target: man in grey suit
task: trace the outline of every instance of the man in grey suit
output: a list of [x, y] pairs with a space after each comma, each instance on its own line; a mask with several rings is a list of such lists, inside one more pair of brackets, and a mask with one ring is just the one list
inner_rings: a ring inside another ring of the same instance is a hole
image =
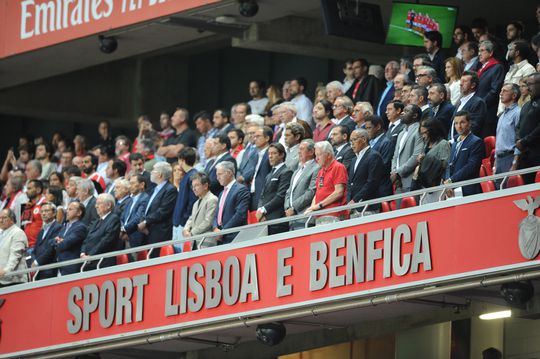
[[[315, 143], [310, 139], [306, 139], [299, 144], [299, 165], [297, 169], [293, 174], [291, 179], [291, 183], [286, 193], [284, 205], [285, 211], [285, 216], [289, 217], [302, 213], [310, 206], [316, 190], [316, 180], [320, 167], [315, 161]], [[293, 230], [305, 227], [305, 221], [294, 221], [290, 223], [291, 230]]]
[[299, 161], [299, 154], [298, 156], [299, 146], [300, 142], [304, 139], [305, 133], [304, 128], [300, 124], [291, 122], [286, 125], [285, 133], [286, 155], [285, 164], [291, 171], [295, 171], [297, 169]]
[[[218, 198], [213, 193], [209, 191], [209, 179], [207, 174], [203, 172], [200, 172], [193, 175], [191, 179], [192, 188], [198, 199], [194, 204], [191, 214], [184, 227], [183, 234], [184, 238], [186, 238], [208, 232], [212, 231], [212, 224], [216, 209], [217, 209]], [[215, 237], [213, 238], [199, 239], [196, 244], [196, 248], [205, 248], [215, 246], [217, 245]]]
[[392, 160], [392, 168], [390, 178], [396, 189], [395, 193], [402, 193], [410, 191], [414, 171], [417, 164], [417, 158], [423, 149], [423, 141], [419, 131], [419, 121], [422, 115], [422, 111], [417, 105], [409, 104], [404, 108], [402, 116], [402, 121], [405, 125], [405, 127], [398, 136]]

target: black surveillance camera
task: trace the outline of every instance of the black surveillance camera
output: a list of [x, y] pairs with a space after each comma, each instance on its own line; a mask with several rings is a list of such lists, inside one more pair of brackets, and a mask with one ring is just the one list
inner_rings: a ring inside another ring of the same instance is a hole
[[247, 17], [252, 17], [256, 15], [259, 9], [259, 7], [256, 0], [239, 0], [239, 11], [242, 16]]
[[279, 344], [284, 338], [286, 334], [286, 329], [283, 324], [278, 322], [269, 323], [258, 325], [256, 329], [256, 336], [258, 340], [265, 344], [269, 346], [273, 346]]
[[530, 281], [522, 281], [520, 282], [514, 282], [503, 284], [501, 287], [500, 292], [503, 297], [508, 304], [513, 305], [523, 306], [533, 297], [534, 293], [534, 288]]
[[108, 37], [101, 35], [99, 37], [99, 47], [102, 52], [108, 54], [112, 53], [117, 49], [118, 45], [117, 39], [116, 38], [112, 36]]

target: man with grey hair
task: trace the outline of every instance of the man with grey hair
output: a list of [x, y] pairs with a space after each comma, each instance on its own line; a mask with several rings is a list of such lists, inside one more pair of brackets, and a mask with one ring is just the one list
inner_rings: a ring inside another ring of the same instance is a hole
[[354, 104], [350, 98], [346, 96], [340, 96], [335, 99], [333, 107], [333, 114], [335, 118], [335, 124], [345, 126], [349, 129], [350, 133], [355, 128], [355, 124], [353, 120], [350, 115], [352, 113]]
[[23, 190], [24, 181], [23, 177], [10, 174], [5, 186], [5, 194], [7, 197], [6, 201], [5, 208], [11, 209], [15, 215], [15, 222], [17, 226], [21, 227], [21, 216], [22, 206], [29, 200], [26, 194]]
[[98, 218], [98, 216], [95, 205], [96, 205], [96, 200], [94, 196], [95, 187], [92, 181], [88, 179], [82, 179], [77, 185], [77, 197], [80, 202], [84, 205], [85, 209], [85, 214], [81, 220], [87, 227], [94, 221]]
[[[386, 107], [390, 101], [394, 98], [395, 89], [394, 80], [398, 74], [400, 64], [396, 61], [392, 60], [387, 63], [384, 70], [384, 75], [386, 82], [386, 86], [382, 93], [381, 97], [376, 107], [376, 113], [384, 119], [385, 117]], [[388, 121], [385, 119], [386, 123]]]
[[504, 82], [505, 72], [504, 66], [494, 57], [495, 45], [490, 41], [481, 41], [479, 48], [479, 60], [482, 65], [478, 72], [479, 83], [475, 95], [483, 99], [486, 105], [487, 113], [482, 132], [480, 137], [483, 137], [495, 135], [497, 123], [497, 111], [500, 91]]
[[427, 66], [421, 66], [417, 68], [416, 73], [416, 83], [420, 86], [421, 86], [425, 87], [429, 89], [429, 88], [433, 83], [438, 81], [437, 74], [436, 70], [431, 67]]
[[126, 206], [130, 206], [131, 201], [130, 192], [130, 182], [126, 179], [120, 178], [115, 180], [114, 185], [114, 198], [116, 199], [116, 203], [114, 211], [120, 218]]
[[329, 82], [326, 86], [326, 91], [327, 99], [333, 104], [336, 98], [344, 95], [343, 86], [342, 82], [336, 81], [331, 81], [333, 82]]
[[413, 104], [421, 108], [422, 114], [421, 120], [426, 118], [430, 115], [431, 111], [428, 102], [428, 91], [426, 87], [418, 85], [414, 85], [409, 95], [409, 104]]
[[[315, 150], [316, 160], [320, 167], [317, 177], [316, 184], [316, 191], [311, 204], [303, 213], [307, 214], [327, 208], [332, 208], [346, 205], [348, 176], [346, 167], [342, 164], [335, 160], [333, 147], [329, 142], [325, 141], [315, 143]], [[335, 212], [321, 216], [316, 219], [316, 224], [325, 224], [339, 221], [340, 217], [344, 216], [344, 212]]]
[[[247, 224], [247, 218], [250, 201], [250, 193], [246, 187], [238, 183], [235, 179], [235, 167], [234, 163], [227, 161], [223, 161], [218, 164], [216, 170], [218, 181], [224, 188], [218, 198], [218, 204], [213, 223], [213, 231], [218, 232], [235, 227], [243, 226]], [[230, 233], [222, 236], [218, 236], [216, 240], [222, 244], [226, 244], [231, 242], [236, 237], [236, 233]]]
[[14, 271], [23, 270], [27, 268], [26, 262], [23, 257], [28, 244], [26, 234], [15, 223], [16, 219], [15, 214], [11, 209], [2, 209], [0, 213], [0, 287], [3, 287], [19, 283], [27, 282], [28, 278], [27, 274], [23, 274], [15, 276], [5, 276]]
[[516, 138], [516, 132], [520, 117], [520, 107], [516, 104], [520, 96], [520, 90], [519, 86], [513, 83], [507, 83], [503, 85], [500, 94], [500, 101], [504, 106], [504, 110], [498, 119], [496, 137], [494, 173], [498, 174], [506, 172], [511, 170], [517, 168], [517, 161], [519, 153], [515, 148]]
[[[144, 212], [143, 221], [138, 224], [138, 230], [147, 236], [147, 244], [152, 244], [172, 240], [172, 216], [177, 197], [177, 188], [169, 182], [172, 174], [172, 166], [166, 162], [157, 162], [154, 167], [151, 173], [151, 181], [156, 185], [149, 199]], [[160, 251], [157, 247], [152, 253], [152, 258], [159, 256]]]
[[[315, 194], [317, 177], [320, 167], [315, 161], [315, 143], [310, 139], [306, 139], [301, 142], [299, 146], [299, 165], [292, 175], [291, 182], [285, 196], [284, 206], [285, 208], [285, 216], [290, 217], [304, 212], [311, 204]], [[290, 229], [293, 230], [305, 227], [305, 220], [290, 222]]]
[[[384, 180], [390, 175], [386, 171], [381, 155], [370, 147], [368, 130], [362, 129], [355, 129], [351, 135], [351, 145], [356, 157], [351, 163], [348, 170], [348, 179], [347, 200], [349, 204], [352, 204], [377, 198], [380, 196], [379, 189]], [[379, 209], [377, 205], [371, 205], [364, 214], [378, 213]], [[357, 208], [351, 213], [351, 217], [360, 216], [363, 208]]]
[[455, 108], [452, 104], [447, 97], [447, 90], [445, 85], [441, 83], [435, 83], [428, 89], [428, 100], [431, 107], [429, 112], [427, 116], [437, 120], [443, 125], [445, 129], [445, 133], [449, 133], [450, 129], [452, 125], [452, 118]]
[[[113, 196], [107, 193], [103, 193], [97, 196], [95, 205], [99, 218], [90, 225], [87, 235], [82, 245], [80, 256], [81, 259], [86, 259], [90, 256], [116, 251], [123, 244], [119, 238], [120, 230], [120, 219], [114, 212], [115, 200]], [[116, 257], [104, 258], [100, 266], [102, 268], [116, 265]], [[93, 261], [85, 266], [85, 270], [95, 269], [97, 265], [97, 261]]]
[[31, 180], [37, 180], [40, 178], [42, 171], [42, 165], [40, 161], [38, 160], [32, 160], [27, 163], [24, 172], [26, 176], [26, 183], [24, 188], [24, 192], [26, 192], [26, 187]]
[[287, 123], [297, 123], [301, 125], [304, 129], [305, 137], [312, 137], [312, 131], [310, 125], [306, 121], [298, 119], [296, 116], [297, 111], [295, 103], [289, 102], [282, 102], [276, 110], [278, 114], [278, 118], [280, 119], [280, 123], [277, 130], [275, 131], [273, 141], [270, 142], [278, 142], [285, 146], [286, 146], [284, 135]]
[[372, 105], [368, 102], [357, 102], [354, 107], [353, 109], [352, 118], [355, 124], [355, 128], [352, 130], [365, 127], [365, 121], [367, 117], [373, 115], [373, 109]]

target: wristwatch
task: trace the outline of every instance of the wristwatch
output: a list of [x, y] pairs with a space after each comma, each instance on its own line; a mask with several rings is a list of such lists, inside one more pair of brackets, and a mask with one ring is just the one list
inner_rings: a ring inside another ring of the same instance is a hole
[[318, 205], [319, 209], [323, 209], [324, 207], [322, 203], [319, 203]]

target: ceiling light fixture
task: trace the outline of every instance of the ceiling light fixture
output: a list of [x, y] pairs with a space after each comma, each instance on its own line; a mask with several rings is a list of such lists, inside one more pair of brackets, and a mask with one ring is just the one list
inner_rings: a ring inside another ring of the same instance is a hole
[[512, 313], [511, 310], [504, 310], [506, 311], [502, 311], [487, 313], [480, 315], [479, 318], [483, 320], [490, 320], [506, 318], [512, 317], [511, 316]]

